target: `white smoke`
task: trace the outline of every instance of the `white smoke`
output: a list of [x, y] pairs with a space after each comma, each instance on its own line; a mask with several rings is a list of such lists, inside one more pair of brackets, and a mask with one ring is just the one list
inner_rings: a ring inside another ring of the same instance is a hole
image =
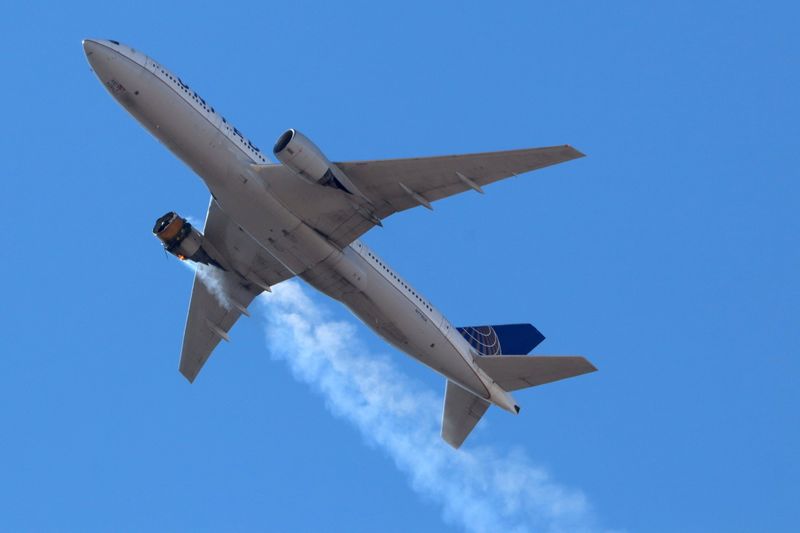
[[216, 267], [182, 259], [181, 263], [195, 273], [200, 281], [205, 285], [208, 290], [223, 307], [229, 310], [235, 307], [231, 301], [226, 286], [229, 282], [225, 275], [224, 271]]
[[[232, 303], [229, 296], [230, 290], [226, 287], [231, 282], [226, 276], [224, 271], [216, 267], [188, 260], [181, 260], [181, 264], [195, 272], [198, 278], [221, 305], [225, 308], [229, 310], [235, 307]], [[202, 219], [189, 215], [185, 218], [194, 228], [203, 228], [204, 224]]]
[[219, 302], [222, 306], [229, 310], [234, 307], [230, 300], [229, 293], [225, 286], [229, 282], [224, 273], [220, 268], [203, 264], [199, 264], [195, 263], [196, 267], [196, 272], [201, 282], [206, 286], [209, 291]]
[[515, 531], [576, 532], [598, 531], [585, 497], [580, 491], [566, 488], [553, 481], [547, 472], [533, 464], [522, 451], [502, 451], [494, 447], [471, 447], [468, 440], [463, 448], [454, 451], [439, 437], [442, 397], [422, 388], [397, 370], [387, 357], [368, 353], [358, 338], [357, 330], [352, 323], [330, 320], [316, 302], [312, 301], [297, 281], [289, 281], [276, 286], [273, 293], [260, 298], [266, 311], [268, 344], [274, 357], [286, 361], [295, 377], [309, 385], [323, 396], [332, 413], [353, 423], [367, 441], [385, 450], [400, 470], [407, 474], [414, 490], [441, 505], [445, 521], [475, 532]]

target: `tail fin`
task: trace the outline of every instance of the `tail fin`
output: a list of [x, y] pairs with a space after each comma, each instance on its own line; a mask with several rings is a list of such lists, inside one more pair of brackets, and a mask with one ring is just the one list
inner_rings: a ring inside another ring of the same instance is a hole
[[489, 405], [487, 401], [469, 392], [449, 380], [446, 386], [441, 435], [446, 442], [455, 448], [459, 448], [469, 434], [486, 411]]
[[544, 384], [596, 371], [596, 367], [583, 357], [579, 356], [538, 356], [519, 355], [515, 356], [502, 356], [478, 357], [474, 359], [477, 365], [502, 388], [507, 391], [512, 391]]
[[544, 336], [532, 324], [508, 324], [506, 325], [480, 326], [472, 326], [456, 328], [474, 349], [482, 355], [525, 354], [529, 352], [544, 340]]

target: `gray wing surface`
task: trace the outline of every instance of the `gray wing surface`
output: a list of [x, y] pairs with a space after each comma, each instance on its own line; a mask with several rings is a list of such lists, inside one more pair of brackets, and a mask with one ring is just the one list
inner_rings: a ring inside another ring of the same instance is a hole
[[459, 448], [489, 407], [489, 403], [447, 379], [441, 434], [444, 440], [455, 448]]
[[[245, 287], [230, 275], [217, 269], [217, 272], [195, 273], [190, 305], [184, 335], [179, 370], [192, 383], [203, 366], [221, 340], [229, 340], [228, 332], [242, 313], [240, 309], [232, 306], [230, 301], [234, 299], [244, 310], [261, 291], [261, 287]], [[206, 269], [210, 267], [200, 267]]]
[[568, 145], [550, 147], [446, 156], [335, 163], [377, 207], [377, 216], [382, 219], [394, 213], [423, 204], [410, 193], [416, 193], [424, 201], [431, 202], [472, 189], [472, 184], [482, 187], [503, 179], [534, 170], [582, 157], [582, 153]]
[[255, 241], [241, 230], [212, 200], [207, 215], [203, 237], [226, 258], [232, 267], [228, 272], [213, 266], [197, 265], [184, 335], [179, 370], [192, 383], [221, 339], [228, 340], [228, 333], [241, 314], [247, 313], [247, 308], [254, 298], [265, 289], [249, 279], [257, 279], [269, 286], [292, 277], [291, 273], [273, 258]]
[[550, 147], [448, 156], [342, 162], [334, 163], [365, 197], [338, 189], [304, 181], [283, 165], [255, 165], [254, 169], [273, 193], [298, 217], [340, 246], [346, 246], [376, 225], [378, 221], [398, 212], [417, 206], [429, 207], [432, 202], [523, 173], [581, 157], [582, 153], [567, 145]]

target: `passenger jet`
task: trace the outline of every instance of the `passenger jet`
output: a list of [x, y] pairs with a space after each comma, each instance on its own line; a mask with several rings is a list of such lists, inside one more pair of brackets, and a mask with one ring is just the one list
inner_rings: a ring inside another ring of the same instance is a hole
[[502, 179], [583, 156], [569, 145], [484, 153], [418, 158], [331, 162], [314, 143], [294, 128], [279, 135], [272, 152], [279, 163], [272, 163], [248, 138], [179, 77], [149, 56], [113, 40], [85, 39], [82, 46], [93, 71], [111, 95], [156, 138], [200, 176], [212, 195], [202, 231], [172, 211], [157, 220], [153, 231], [168, 252], [183, 260], [193, 261], [214, 272], [219, 284], [208, 286], [203, 275], [195, 274], [179, 365], [180, 372], [192, 383], [220, 340], [229, 340], [229, 330], [255, 297], [279, 283], [295, 276], [345, 305], [383, 339], [447, 378], [441, 434], [446, 442], [458, 449], [492, 403], [515, 415], [521, 410], [510, 392], [594, 371], [595, 367], [582, 356], [525, 356], [545, 338], [532, 324], [518, 324], [454, 327], [444, 315], [358, 238], [393, 214], [418, 206], [430, 209], [435, 201], [466, 191], [484, 192], [483, 187]]

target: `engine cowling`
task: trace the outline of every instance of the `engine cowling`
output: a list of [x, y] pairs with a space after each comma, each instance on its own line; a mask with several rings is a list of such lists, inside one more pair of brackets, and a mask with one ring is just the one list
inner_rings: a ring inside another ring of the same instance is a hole
[[153, 229], [153, 233], [163, 243], [164, 249], [181, 260], [189, 260], [199, 263], [216, 266], [222, 268], [220, 264], [212, 258], [204, 247], [204, 236], [185, 219], [173, 212], [168, 212], [157, 220]]
[[298, 175], [310, 182], [319, 183], [329, 175], [332, 166], [330, 162], [316, 145], [309, 140], [306, 136], [294, 129], [289, 129], [278, 138], [274, 147], [273, 152], [278, 160]]

